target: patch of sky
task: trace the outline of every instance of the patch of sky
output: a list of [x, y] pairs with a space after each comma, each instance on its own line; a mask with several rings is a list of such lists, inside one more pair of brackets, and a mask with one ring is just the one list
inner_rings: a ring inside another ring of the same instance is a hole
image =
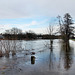
[[40, 21], [44, 19], [45, 18], [18, 18], [14, 19], [0, 19], [0, 24], [22, 24], [32, 22], [33, 20], [38, 21]]
[[[30, 18], [21, 18], [9, 19], [0, 19], [0, 24], [28, 24], [32, 22], [32, 21], [36, 21], [39, 25], [40, 22], [42, 22], [41, 25], [43, 24], [43, 26], [49, 23], [52, 24], [56, 23], [57, 21], [58, 20], [54, 17], [50, 17], [52, 18], [45, 16], [40, 17], [42, 16], [38, 17]], [[34, 27], [35, 27], [35, 26], [34, 25]]]
[[58, 24], [58, 19], [55, 17], [51, 17], [53, 18], [50, 18], [49, 24], [53, 24], [52, 25]]

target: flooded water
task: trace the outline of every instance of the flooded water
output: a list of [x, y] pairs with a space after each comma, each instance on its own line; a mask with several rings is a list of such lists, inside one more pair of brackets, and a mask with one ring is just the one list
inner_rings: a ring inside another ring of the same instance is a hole
[[[0, 58], [0, 75], [75, 75], [75, 70], [74, 72], [75, 68], [75, 41], [70, 40], [69, 48], [67, 50], [65, 45], [66, 44], [61, 41], [63, 40], [53, 40], [52, 46], [50, 43], [50, 40], [41, 40], [27, 41], [21, 40], [11, 41], [10, 39], [9, 43], [7, 39], [6, 41], [1, 41], [1, 46], [0, 50], [1, 48], [4, 53], [6, 49], [10, 50], [10, 54], [9, 57], [4, 56]], [[16, 55], [12, 56], [12, 50], [15, 49], [16, 53]], [[8, 46], [7, 48], [7, 44], [8, 42]]]

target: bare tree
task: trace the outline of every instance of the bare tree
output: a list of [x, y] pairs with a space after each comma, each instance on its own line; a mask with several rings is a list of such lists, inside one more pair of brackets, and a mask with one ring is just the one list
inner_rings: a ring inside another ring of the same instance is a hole
[[17, 28], [11, 28], [13, 29], [6, 30], [6, 32], [4, 33], [9, 34], [21, 34], [22, 32], [22, 30]]
[[[17, 41], [18, 37], [17, 39], [17, 34], [21, 34], [22, 32], [22, 30], [17, 28], [11, 28], [13, 29], [6, 30], [6, 32], [4, 33], [8, 34], [7, 37], [8, 40], [6, 41], [5, 42], [4, 48], [5, 48], [6, 55], [9, 55], [9, 53], [12, 47], [12, 55], [15, 55], [16, 53]], [[12, 35], [12, 37], [9, 36]], [[11, 39], [12, 39], [14, 40], [9, 40]]]
[[53, 25], [50, 25], [49, 23], [48, 31], [49, 35], [53, 35], [53, 31], [54, 29]]
[[50, 38], [51, 36], [50, 41], [50, 49], [52, 47], [53, 43], [53, 37], [52, 37], [54, 34], [54, 26], [49, 24], [49, 27], [47, 29], [49, 36]]

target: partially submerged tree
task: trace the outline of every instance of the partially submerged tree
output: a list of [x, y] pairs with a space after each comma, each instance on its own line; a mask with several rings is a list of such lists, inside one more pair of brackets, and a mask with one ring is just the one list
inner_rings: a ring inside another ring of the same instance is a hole
[[68, 42], [70, 38], [74, 35], [74, 31], [73, 22], [71, 15], [68, 13], [66, 13], [63, 18], [62, 20], [61, 16], [58, 16], [60, 28], [60, 32], [63, 40], [66, 42]]
[[52, 37], [54, 34], [54, 26], [49, 24], [49, 26], [47, 30], [50, 38], [50, 49], [52, 47], [53, 43], [53, 37]]

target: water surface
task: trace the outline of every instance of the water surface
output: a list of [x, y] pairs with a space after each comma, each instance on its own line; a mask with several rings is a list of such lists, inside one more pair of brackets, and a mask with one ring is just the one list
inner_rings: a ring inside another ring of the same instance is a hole
[[[58, 75], [56, 74], [61, 75], [75, 75], [75, 70], [74, 72], [75, 68], [75, 41], [70, 40], [70, 45], [69, 43], [70, 48], [66, 51], [66, 49], [65, 44], [61, 41], [63, 40], [53, 40], [53, 44], [51, 46], [50, 44], [50, 40], [40, 40], [28, 41], [20, 40], [22, 41], [16, 40], [15, 42], [15, 46], [16, 52], [17, 52], [15, 56], [11, 56], [11, 51], [15, 48], [11, 46], [13, 45], [14, 47], [14, 41], [12, 41], [12, 44], [10, 39], [9, 44], [11, 44], [10, 47], [10, 56], [8, 58], [6, 57], [5, 56], [0, 58], [0, 75]], [[3, 42], [5, 43], [4, 44], [9, 41], [7, 40]], [[5, 51], [3, 47], [2, 46], [2, 50], [4, 50]], [[9, 47], [8, 48], [9, 50]]]

